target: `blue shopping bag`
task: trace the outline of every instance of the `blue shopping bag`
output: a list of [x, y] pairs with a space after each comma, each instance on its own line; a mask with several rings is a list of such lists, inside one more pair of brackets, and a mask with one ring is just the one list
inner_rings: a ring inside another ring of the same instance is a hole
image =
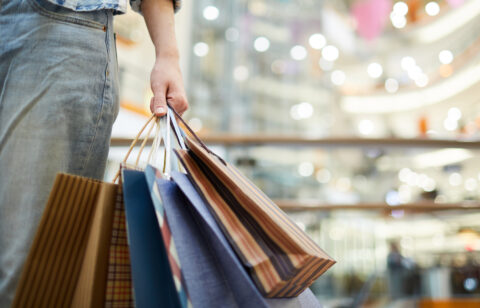
[[[174, 181], [166, 180], [157, 169], [147, 165], [145, 173], [153, 202], [158, 215], [164, 212], [165, 217], [168, 221], [181, 265], [193, 307], [268, 307], [264, 299], [254, 287], [251, 290], [254, 295], [247, 293], [241, 283], [232, 284], [232, 279], [226, 276], [226, 270], [219, 258], [224, 258], [211, 247], [216, 243], [210, 243], [211, 238], [205, 235], [208, 230], [204, 230], [196, 219], [191, 203], [185, 196]], [[237, 279], [242, 280], [239, 276]]]
[[122, 175], [125, 210], [126, 214], [128, 239], [130, 246], [130, 253], [132, 277], [133, 282], [135, 303], [137, 308], [151, 307], [180, 308], [182, 307], [173, 278], [166, 251], [146, 181], [144, 172], [132, 170], [123, 170]]
[[148, 166], [145, 171], [148, 184], [156, 210], [164, 210], [170, 226], [173, 238], [177, 244], [178, 257], [182, 267], [191, 300], [194, 307], [276, 307], [280, 308], [295, 307], [320, 307], [316, 299], [309, 289], [305, 290], [298, 298], [278, 299], [270, 299], [264, 298], [249, 276], [209, 211], [205, 202], [195, 189], [191, 181], [184, 173], [172, 172], [172, 180], [166, 180], [155, 168]]

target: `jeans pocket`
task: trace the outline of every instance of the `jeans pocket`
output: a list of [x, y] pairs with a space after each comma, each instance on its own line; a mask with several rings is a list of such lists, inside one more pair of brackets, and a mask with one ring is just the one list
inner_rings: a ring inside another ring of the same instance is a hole
[[94, 14], [97, 12], [76, 12], [60, 5], [54, 4], [46, 0], [27, 0], [31, 5], [34, 11], [35, 11], [41, 15], [57, 21], [62, 22], [88, 27], [100, 30], [106, 31], [106, 25], [94, 20], [88, 18], [88, 15]]

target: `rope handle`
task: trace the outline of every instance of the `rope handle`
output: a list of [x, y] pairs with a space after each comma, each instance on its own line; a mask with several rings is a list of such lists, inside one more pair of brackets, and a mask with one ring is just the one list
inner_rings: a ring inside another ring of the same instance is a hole
[[[208, 148], [203, 142], [171, 105], [167, 100], [168, 109], [166, 116], [167, 128], [171, 127], [180, 147], [186, 149], [184, 141], [185, 135], [181, 127], [177, 125], [176, 119], [180, 120], [183, 125], [199, 144], [204, 149], [210, 154], [214, 155], [216, 157], [225, 165], [227, 165], [225, 161], [219, 156]], [[152, 120], [156, 118], [152, 126], [148, 129], [147, 134], [142, 143], [135, 164], [137, 166], [143, 151], [154, 127], [157, 126], [154, 142], [148, 156], [148, 163], [150, 160], [154, 151], [156, 152], [160, 144], [159, 138], [160, 124], [160, 120], [154, 113], [146, 122], [134, 138], [121, 164], [125, 164], [127, 161], [133, 149], [139, 140], [141, 135], [152, 121]], [[166, 143], [165, 151], [170, 151], [171, 146], [169, 137], [170, 133], [169, 129], [164, 137], [164, 142], [168, 143], [168, 146]], [[117, 182], [121, 172], [121, 165], [113, 179], [113, 183]], [[164, 160], [164, 166], [163, 171], [170, 172], [164, 169], [169, 163], [166, 154]]]
[[[150, 123], [156, 116], [152, 115], [146, 122], [135, 137], [130, 146], [123, 160], [122, 159], [122, 164], [125, 164], [131, 153], [133, 149], [139, 140], [141, 135], [145, 130], [146, 128]], [[147, 141], [153, 128], [156, 125], [152, 125], [152, 127], [148, 130], [147, 135], [147, 136], [143, 141], [141, 145], [139, 154], [136, 161], [136, 164], [138, 164], [139, 159], [142, 152], [145, 147]], [[113, 183], [116, 183], [118, 178], [119, 178], [121, 170], [121, 166], [120, 166], [113, 180]]]

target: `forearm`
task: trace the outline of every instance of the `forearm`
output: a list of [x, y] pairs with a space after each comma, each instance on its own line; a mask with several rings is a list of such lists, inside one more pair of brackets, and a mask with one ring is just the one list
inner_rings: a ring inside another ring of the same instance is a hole
[[162, 116], [166, 113], [167, 107], [167, 101], [177, 112], [182, 113], [188, 108], [188, 102], [186, 96], [179, 64], [179, 55], [175, 33], [174, 12], [174, 8], [172, 0], [143, 0], [141, 6], [142, 12], [153, 43], [155, 47], [156, 58], [154, 66], [151, 73], [150, 79], [153, 96], [150, 103], [150, 110], [158, 116]]
[[174, 8], [171, 0], [142, 0], [141, 9], [152, 41], [155, 47], [156, 58], [164, 57], [178, 59], [179, 55], [175, 33]]

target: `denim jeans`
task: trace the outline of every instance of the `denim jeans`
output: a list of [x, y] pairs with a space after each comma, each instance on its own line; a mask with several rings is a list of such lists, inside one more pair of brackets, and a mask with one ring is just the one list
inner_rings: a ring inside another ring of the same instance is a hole
[[42, 0], [0, 0], [0, 307], [10, 307], [24, 261], [27, 255], [56, 174], [63, 172], [99, 179], [103, 177], [107, 157], [112, 126], [118, 112], [118, 79], [115, 40], [113, 32], [113, 12], [108, 10], [77, 13]]

